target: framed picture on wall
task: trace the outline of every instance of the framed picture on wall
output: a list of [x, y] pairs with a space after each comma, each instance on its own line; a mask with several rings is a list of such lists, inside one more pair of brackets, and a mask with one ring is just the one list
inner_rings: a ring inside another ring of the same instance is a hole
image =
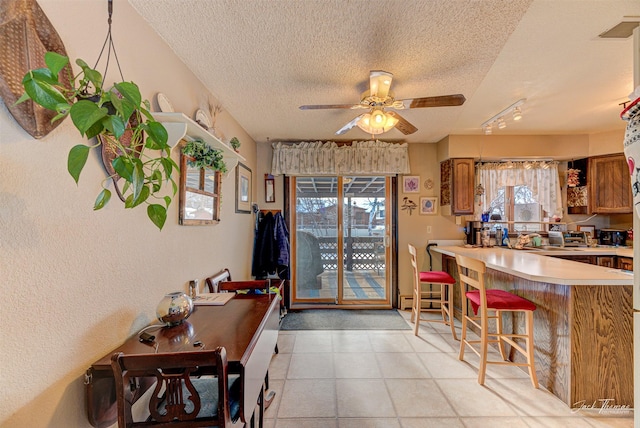
[[420, 189], [420, 177], [418, 176], [404, 176], [403, 179], [403, 193], [419, 193]]
[[251, 206], [252, 172], [247, 166], [239, 162], [236, 168], [236, 198], [235, 213], [251, 213]]
[[274, 178], [273, 176], [269, 174], [265, 174], [265, 202], [270, 203], [274, 203], [275, 201], [275, 189]]
[[424, 215], [433, 215], [437, 214], [438, 197], [420, 197], [420, 205], [419, 214]]

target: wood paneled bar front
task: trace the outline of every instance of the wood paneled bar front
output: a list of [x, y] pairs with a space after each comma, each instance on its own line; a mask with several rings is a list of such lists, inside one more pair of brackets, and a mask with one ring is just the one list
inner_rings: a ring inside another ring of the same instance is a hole
[[[519, 251], [499, 248], [471, 248], [450, 246], [433, 248], [442, 254], [442, 267], [457, 279], [456, 253], [483, 260], [487, 266], [487, 287], [506, 290], [528, 299], [537, 305], [534, 318], [535, 363], [540, 384], [574, 409], [585, 405], [597, 407], [627, 406], [633, 409], [633, 327], [632, 292], [633, 276], [613, 269]], [[517, 332], [524, 332], [524, 317], [514, 316], [503, 320], [503, 328]], [[462, 303], [460, 288], [454, 286], [454, 305], [458, 318]], [[509, 358], [519, 358], [512, 351]]]

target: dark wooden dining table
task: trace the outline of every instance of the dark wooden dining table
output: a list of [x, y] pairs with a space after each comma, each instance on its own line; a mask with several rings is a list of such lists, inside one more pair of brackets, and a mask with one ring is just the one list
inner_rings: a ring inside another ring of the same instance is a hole
[[[115, 395], [115, 381], [110, 363], [112, 355], [117, 352], [128, 354], [139, 354], [165, 352], [186, 352], [205, 349], [214, 349], [220, 345], [226, 348], [230, 374], [239, 374], [242, 380], [240, 411], [241, 420], [247, 424], [251, 419], [257, 404], [262, 399], [263, 387], [273, 353], [276, 348], [279, 326], [279, 298], [277, 294], [251, 295], [238, 295], [222, 306], [197, 305], [188, 319], [178, 326], [153, 328], [146, 331], [156, 336], [153, 343], [142, 343], [137, 334], [129, 338], [121, 345], [93, 363], [85, 374], [85, 400], [89, 422], [96, 428], [109, 427], [117, 421], [117, 409]], [[129, 398], [136, 400], [152, 385], [137, 383]]]

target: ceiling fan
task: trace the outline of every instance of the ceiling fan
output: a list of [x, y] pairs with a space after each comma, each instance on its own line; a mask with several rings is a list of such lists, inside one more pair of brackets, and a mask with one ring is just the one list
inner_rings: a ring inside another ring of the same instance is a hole
[[358, 116], [338, 130], [336, 134], [340, 136], [356, 126], [373, 136], [390, 130], [395, 127], [401, 132], [406, 135], [416, 132], [417, 128], [401, 116], [396, 111], [386, 111], [385, 109], [399, 110], [403, 109], [462, 105], [466, 99], [462, 94], [396, 100], [390, 90], [393, 74], [382, 70], [371, 70], [370, 75], [370, 89], [362, 93], [360, 103], [356, 104], [310, 105], [303, 105], [298, 108], [302, 110], [331, 109], [368, 109], [369, 111]]

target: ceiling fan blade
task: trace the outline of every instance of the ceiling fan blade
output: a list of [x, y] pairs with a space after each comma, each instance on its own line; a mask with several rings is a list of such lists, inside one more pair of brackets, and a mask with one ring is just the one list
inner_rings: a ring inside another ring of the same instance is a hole
[[361, 114], [345, 125], [337, 131], [336, 130], [336, 135], [341, 135], [345, 133], [355, 127], [357, 123], [361, 118], [365, 114]]
[[400, 100], [404, 106], [405, 109], [414, 108], [436, 107], [451, 106], [458, 106], [463, 104], [466, 100], [463, 94], [455, 94], [451, 95], [417, 98]]
[[332, 105], [305, 105], [299, 106], [299, 109], [304, 110], [327, 109], [349, 109], [368, 108], [368, 106], [363, 106], [360, 104], [334, 104]]
[[384, 99], [388, 96], [391, 83], [393, 78], [393, 74], [385, 71], [379, 70], [371, 70], [370, 73], [370, 96], [379, 98]]
[[399, 131], [406, 135], [412, 134], [416, 132], [417, 128], [412, 124], [405, 119], [396, 112], [392, 111], [387, 111], [386, 114], [395, 118], [399, 121], [395, 126]]

